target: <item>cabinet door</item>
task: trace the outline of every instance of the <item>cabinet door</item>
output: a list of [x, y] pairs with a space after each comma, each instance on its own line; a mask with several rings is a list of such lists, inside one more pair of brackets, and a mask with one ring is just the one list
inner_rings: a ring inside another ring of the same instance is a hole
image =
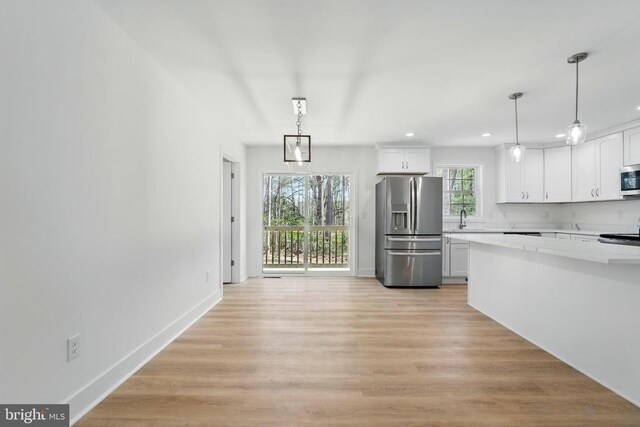
[[595, 200], [596, 178], [596, 141], [592, 140], [576, 146], [572, 146], [572, 201], [584, 201]]
[[629, 166], [637, 164], [640, 164], [640, 127], [637, 127], [624, 131], [624, 166]]
[[587, 235], [571, 234], [571, 240], [575, 240], [592, 243], [594, 242], [598, 243], [598, 238], [597, 236]]
[[378, 152], [378, 173], [405, 173], [404, 164], [404, 149], [380, 149]]
[[466, 243], [450, 243], [450, 276], [455, 277], [466, 277], [468, 274], [468, 265], [469, 243], [465, 242]]
[[430, 149], [404, 149], [405, 172], [409, 173], [424, 174], [431, 173]]
[[[505, 202], [524, 202], [524, 192], [522, 186], [522, 169], [523, 161], [516, 162], [512, 159], [507, 149], [505, 157]], [[529, 153], [525, 152], [525, 159]]]
[[544, 164], [543, 149], [527, 149], [525, 153], [523, 173], [522, 183], [523, 181], [522, 189], [525, 194], [524, 202], [543, 202], [544, 184]]
[[442, 253], [442, 276], [445, 277], [449, 277], [450, 275], [449, 265], [450, 259], [450, 254], [449, 256], [450, 248], [449, 239], [450, 238], [447, 237], [443, 238]]
[[598, 160], [596, 164], [597, 172], [597, 176], [599, 183], [596, 188], [596, 198], [599, 200], [614, 200], [623, 198], [620, 192], [620, 173], [619, 169], [623, 166], [623, 137], [622, 133], [618, 133], [598, 139]]
[[567, 202], [571, 201], [571, 146], [565, 146], [563, 147], [544, 149], [544, 181], [545, 191], [544, 198], [545, 202]]

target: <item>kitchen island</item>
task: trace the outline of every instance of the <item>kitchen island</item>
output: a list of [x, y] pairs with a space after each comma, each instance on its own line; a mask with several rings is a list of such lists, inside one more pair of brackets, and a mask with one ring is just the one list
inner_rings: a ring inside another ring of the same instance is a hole
[[470, 233], [466, 234], [457, 233], [448, 236], [470, 242], [469, 259], [468, 304], [548, 352], [640, 407], [640, 248], [529, 236]]

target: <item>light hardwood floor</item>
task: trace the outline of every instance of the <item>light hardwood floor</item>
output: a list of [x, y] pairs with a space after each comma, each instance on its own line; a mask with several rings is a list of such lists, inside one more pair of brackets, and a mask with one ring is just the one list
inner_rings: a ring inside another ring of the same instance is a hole
[[440, 289], [386, 289], [370, 278], [292, 278], [284, 279], [251, 279], [242, 284], [226, 285], [224, 300], [81, 420], [79, 426], [191, 425], [196, 426], [247, 425], [265, 426], [316, 425], [387, 426], [435, 425], [452, 426], [588, 425], [601, 426], [640, 425], [640, 409], [466, 305], [466, 286], [457, 285], [444, 286]]

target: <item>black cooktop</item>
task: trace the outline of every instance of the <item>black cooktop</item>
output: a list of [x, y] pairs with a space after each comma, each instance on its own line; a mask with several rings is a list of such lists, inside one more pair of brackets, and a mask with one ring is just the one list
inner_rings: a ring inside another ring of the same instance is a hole
[[632, 240], [636, 240], [640, 241], [640, 234], [601, 234], [600, 237], [606, 238], [619, 239]]
[[619, 244], [623, 245], [627, 245], [640, 246], [640, 234], [601, 234], [598, 240], [603, 243]]

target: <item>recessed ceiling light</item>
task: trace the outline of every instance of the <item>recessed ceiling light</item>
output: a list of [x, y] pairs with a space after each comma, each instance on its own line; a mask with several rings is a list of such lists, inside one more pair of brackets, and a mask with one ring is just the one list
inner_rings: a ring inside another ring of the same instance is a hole
[[407, 132], [406, 135], [407, 137], [411, 137], [415, 136], [415, 133], [413, 132]]
[[564, 133], [560, 133], [555, 135], [557, 139], [558, 138], [564, 138], [566, 135]]
[[482, 137], [488, 137], [492, 135], [492, 133], [486, 132], [482, 134]]
[[640, 110], [640, 106], [639, 107], [638, 105], [637, 110]]

